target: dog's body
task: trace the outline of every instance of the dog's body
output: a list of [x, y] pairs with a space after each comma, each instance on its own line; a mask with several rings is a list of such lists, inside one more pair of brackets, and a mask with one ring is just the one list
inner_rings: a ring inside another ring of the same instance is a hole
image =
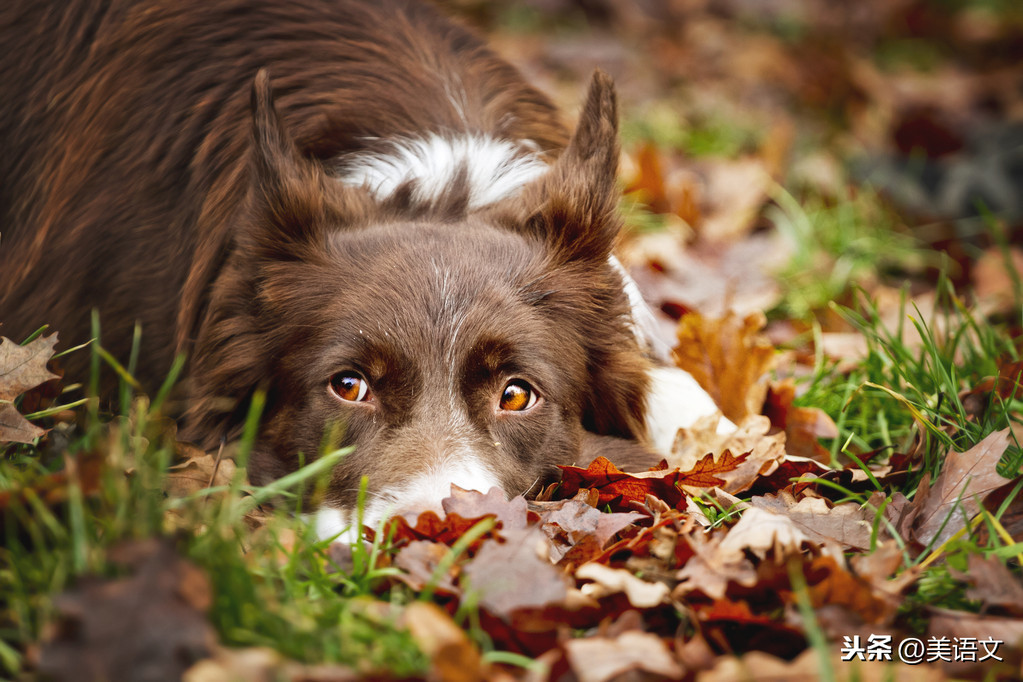
[[452, 483], [485, 491], [496, 484], [510, 494], [524, 493], [554, 473], [554, 464], [584, 461], [600, 450], [635, 460], [647, 455], [645, 409], [650, 367], [635, 336], [621, 272], [609, 258], [619, 229], [614, 179], [618, 150], [614, 90], [607, 77], [595, 76], [577, 131], [570, 139], [551, 103], [467, 31], [413, 0], [111, 0], [25, 1], [1, 8], [0, 88], [0, 317], [5, 335], [18, 337], [47, 322], [71, 342], [88, 339], [90, 310], [100, 309], [104, 347], [125, 358], [135, 320], [142, 322], [141, 380], [151, 388], [164, 376], [176, 352], [187, 352], [192, 393], [186, 431], [208, 446], [237, 432], [254, 391], [266, 390], [267, 404], [249, 475], [257, 482], [271, 481], [320, 451], [332, 424], [342, 425], [340, 443], [357, 446], [333, 474], [325, 503], [335, 509], [351, 509], [360, 476], [369, 473], [377, 517], [397, 507], [436, 504]]

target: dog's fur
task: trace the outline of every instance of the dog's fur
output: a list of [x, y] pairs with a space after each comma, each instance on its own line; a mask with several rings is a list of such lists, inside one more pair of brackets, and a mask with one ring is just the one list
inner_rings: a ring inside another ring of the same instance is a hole
[[[485, 490], [496, 484], [512, 495], [532, 490], [555, 472], [554, 464], [586, 461], [599, 451], [634, 461], [646, 455], [644, 409], [650, 369], [633, 331], [622, 276], [609, 257], [620, 226], [616, 208], [617, 116], [613, 85], [605, 75], [595, 74], [574, 136], [568, 135], [551, 103], [468, 31], [414, 0], [23, 0], [0, 8], [0, 230], [0, 318], [9, 337], [49, 322], [68, 341], [88, 338], [90, 309], [100, 309], [104, 347], [125, 358], [135, 320], [142, 322], [141, 381], [153, 388], [178, 352], [188, 353], [191, 398], [186, 431], [208, 447], [236, 435], [254, 391], [266, 390], [267, 404], [249, 475], [259, 484], [281, 476], [320, 451], [331, 424], [340, 424], [340, 443], [357, 446], [334, 473], [325, 502], [336, 509], [352, 508], [360, 475], [370, 474], [376, 514], [439, 501], [450, 483]], [[510, 380], [528, 381], [538, 399], [529, 410], [501, 410], [501, 393]], [[330, 385], [342, 372], [360, 372], [369, 387], [369, 401], [344, 401]], [[72, 376], [84, 371], [81, 354], [68, 357]]]

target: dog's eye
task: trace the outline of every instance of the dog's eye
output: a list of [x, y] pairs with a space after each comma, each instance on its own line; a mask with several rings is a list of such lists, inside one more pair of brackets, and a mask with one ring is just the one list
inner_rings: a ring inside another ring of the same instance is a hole
[[334, 395], [343, 400], [351, 402], [361, 402], [369, 400], [370, 397], [368, 383], [360, 373], [352, 371], [347, 371], [338, 373], [332, 376], [329, 383], [330, 390]]
[[509, 382], [503, 390], [499, 405], [500, 409], [508, 411], [521, 411], [528, 410], [536, 404], [538, 397], [536, 392], [530, 384], [522, 380], [517, 379]]

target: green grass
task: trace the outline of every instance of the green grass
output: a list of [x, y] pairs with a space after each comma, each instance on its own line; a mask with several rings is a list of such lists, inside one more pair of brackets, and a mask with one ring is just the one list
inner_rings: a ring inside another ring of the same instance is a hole
[[[290, 476], [260, 489], [248, 486], [241, 468], [230, 484], [180, 499], [167, 498], [162, 485], [174, 451], [174, 441], [159, 408], [160, 401], [134, 395], [126, 379], [121, 414], [106, 417], [93, 407], [97, 401], [89, 397], [81, 431], [72, 430], [68, 457], [103, 457], [101, 481], [96, 491], [85, 491], [72, 479], [66, 503], [51, 507], [29, 494], [25, 504], [13, 504], [3, 511], [3, 541], [0, 550], [0, 676], [23, 674], [25, 648], [38, 640], [45, 626], [55, 616], [53, 598], [83, 575], [114, 576], [119, 569], [108, 561], [108, 550], [121, 542], [157, 536], [172, 537], [180, 553], [204, 569], [212, 583], [214, 601], [209, 616], [223, 644], [239, 646], [269, 646], [297, 661], [346, 664], [364, 673], [385, 673], [399, 677], [426, 674], [429, 664], [408, 633], [397, 626], [388, 609], [375, 607], [375, 592], [391, 571], [379, 561], [388, 549], [384, 536], [371, 546], [354, 545], [352, 571], [340, 572], [327, 553], [328, 542], [315, 539], [313, 529], [292, 513], [301, 511], [302, 489], [322, 485], [326, 474], [347, 452], [329, 452]], [[63, 462], [59, 457], [47, 468], [44, 454], [27, 445], [0, 450], [0, 488], [33, 491], [33, 483]], [[237, 459], [243, 467], [259, 415], [259, 401], [255, 401]], [[253, 533], [248, 515], [272, 500], [278, 501], [278, 509], [264, 511], [268, 519], [260, 531]], [[406, 590], [390, 589], [388, 598], [398, 604], [411, 598]], [[111, 365], [96, 343], [92, 354]], [[134, 358], [122, 369], [126, 373], [134, 366]]]

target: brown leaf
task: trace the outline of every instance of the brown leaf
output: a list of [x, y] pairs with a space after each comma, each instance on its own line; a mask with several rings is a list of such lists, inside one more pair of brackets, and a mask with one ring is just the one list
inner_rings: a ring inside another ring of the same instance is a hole
[[[416, 591], [421, 591], [433, 578], [434, 573], [440, 563], [451, 550], [446, 544], [425, 540], [415, 540], [400, 549], [394, 559], [394, 564], [406, 573], [399, 575], [400, 580]], [[453, 572], [456, 567], [452, 566], [452, 570], [440, 577], [435, 587], [450, 594], [460, 593], [453, 581]]]
[[840, 606], [859, 615], [867, 623], [876, 625], [889, 624], [901, 601], [889, 592], [875, 592], [869, 582], [849, 572], [842, 567], [831, 556], [819, 556], [812, 559], [804, 568], [810, 596], [815, 609], [827, 606]]
[[834, 439], [838, 437], [838, 430], [833, 420], [821, 408], [807, 407], [797, 407], [792, 404], [796, 396], [795, 384], [793, 380], [787, 379], [781, 382], [775, 382], [770, 385], [763, 409], [764, 414], [769, 417], [773, 426], [784, 430], [786, 434], [786, 450], [790, 455], [809, 458], [827, 464], [831, 459], [830, 452], [819, 443], [820, 438]]
[[633, 671], [639, 671], [671, 679], [681, 679], [684, 671], [661, 639], [655, 635], [632, 630], [622, 633], [615, 638], [594, 637], [567, 640], [564, 645], [572, 670], [581, 682], [605, 682]]
[[46, 432], [27, 421], [12, 404], [15, 399], [25, 392], [53, 379], [59, 379], [59, 376], [49, 371], [46, 366], [54, 352], [54, 347], [57, 342], [57, 334], [46, 337], [40, 336], [28, 344], [19, 345], [7, 338], [0, 336], [0, 442], [31, 443]]
[[[818, 652], [810, 647], [791, 662], [756, 650], [738, 658], [721, 656], [712, 670], [700, 673], [697, 677], [697, 682], [733, 682], [739, 680], [771, 682], [819, 682], [824, 676]], [[910, 666], [900, 663], [885, 664], [872, 661], [842, 661], [836, 653], [831, 661], [831, 669], [836, 675], [836, 682], [886, 682], [893, 679], [902, 682], [940, 682], [947, 679], [940, 669], [927, 664]]]
[[713, 453], [708, 454], [694, 464], [692, 468], [679, 474], [678, 484], [686, 488], [709, 488], [726, 485], [727, 481], [720, 476], [736, 471], [749, 457], [749, 453], [734, 456], [730, 450], [725, 450], [716, 460]]
[[432, 672], [435, 679], [456, 682], [474, 682], [484, 678], [482, 658], [478, 649], [463, 630], [453, 622], [450, 616], [435, 604], [421, 601], [411, 603], [404, 611], [402, 619], [419, 648], [431, 661]]
[[930, 616], [928, 626], [928, 636], [934, 638], [945, 637], [954, 642], [955, 638], [973, 640], [977, 640], [977, 660], [979, 664], [973, 667], [985, 672], [991, 672], [997, 662], [993, 658], [980, 662], [986, 654], [985, 647], [981, 642], [998, 642], [990, 645], [996, 655], [1011, 664], [1002, 668], [1005, 679], [1015, 679], [1020, 669], [1021, 646], [1023, 646], [1023, 619], [985, 615], [934, 607], [929, 608]]
[[967, 525], [980, 508], [980, 499], [1008, 481], [996, 472], [996, 465], [1009, 446], [1009, 429], [992, 433], [965, 453], [951, 452], [947, 455], [940, 474], [928, 489], [918, 492], [913, 504], [916, 515], [914, 523], [913, 537], [922, 544], [938, 547]]
[[678, 345], [673, 351], [674, 360], [679, 367], [689, 372], [711, 396], [727, 418], [738, 424], [749, 415], [759, 414], [766, 395], [765, 377], [774, 364], [774, 348], [760, 333], [766, 323], [763, 313], [752, 313], [743, 318], [731, 313], [715, 320], [707, 319], [697, 313], [689, 313], [682, 318], [677, 331]]
[[226, 486], [230, 484], [236, 471], [235, 462], [230, 459], [204, 453], [198, 452], [182, 463], [169, 467], [164, 482], [164, 491], [171, 497], [186, 497], [208, 487]]
[[210, 654], [216, 641], [214, 631], [204, 616], [212, 598], [209, 582], [199, 568], [179, 557], [168, 541], [150, 540], [123, 545], [111, 552], [110, 559], [131, 569], [131, 576], [111, 580], [84, 578], [72, 589], [58, 596], [55, 602], [58, 615], [41, 648], [39, 670], [46, 677], [59, 680], [178, 680], [193, 663]]
[[778, 515], [787, 516], [810, 540], [819, 544], [833, 539], [847, 549], [869, 550], [875, 513], [869, 509], [852, 502], [832, 506], [823, 498], [804, 497], [797, 502], [791, 494], [783, 491], [777, 495], [771, 495], [751, 498], [750, 502], [753, 507], [764, 509]]
[[540, 527], [551, 542], [551, 559], [557, 563], [571, 550], [577, 547], [586, 540], [592, 540], [592, 556], [585, 557], [589, 559], [599, 554], [610, 539], [644, 515], [636, 512], [618, 513], [609, 513], [601, 512], [577, 498], [555, 502], [543, 503], [542, 512], [540, 516]]
[[721, 471], [717, 475], [725, 481], [721, 486], [726, 491], [735, 494], [748, 489], [761, 477], [773, 475], [788, 459], [785, 452], [785, 433], [766, 435], [771, 425], [766, 417], [757, 415], [749, 417], [738, 425], [737, 431], [722, 436], [716, 433], [716, 418], [700, 420], [690, 428], [681, 428], [670, 463], [683, 469], [691, 469], [706, 452], [722, 454], [726, 451], [744, 453], [745, 457], [733, 471]]
[[597, 563], [588, 563], [579, 567], [574, 574], [578, 580], [589, 580], [594, 581], [582, 586], [581, 591], [587, 596], [597, 599], [619, 592], [625, 593], [631, 605], [637, 608], [652, 608], [664, 602], [670, 591], [666, 584], [658, 582], [647, 582], [637, 577], [627, 570], [613, 568]]
[[497, 488], [493, 488], [487, 493], [465, 490], [452, 484], [450, 496], [442, 500], [442, 506], [445, 514], [456, 514], [466, 520], [477, 520], [487, 516], [494, 516], [502, 525], [505, 530], [523, 529], [527, 526], [528, 506], [524, 497], [518, 496], [508, 501], [504, 492]]
[[716, 159], [706, 167], [706, 203], [703, 209], [703, 220], [696, 228], [702, 240], [713, 242], [731, 242], [746, 236], [753, 226], [760, 207], [767, 201], [767, 192], [772, 182], [769, 171], [761, 160], [750, 157], [731, 161]]
[[505, 543], [488, 542], [481, 547], [474, 558], [463, 567], [463, 575], [467, 581], [467, 589], [477, 593], [479, 605], [495, 616], [508, 621], [516, 611], [524, 609], [538, 609], [548, 605], [564, 602], [569, 587], [565, 576], [544, 557], [546, 541], [538, 529], [508, 532]]
[[769, 551], [773, 551], [776, 557], [799, 553], [803, 542], [810, 542], [810, 538], [789, 517], [774, 513], [761, 508], [754, 507], [745, 511], [739, 521], [729, 531], [722, 542], [719, 551], [726, 556], [730, 555], [736, 560], [748, 550], [763, 559]]
[[0, 336], [0, 400], [11, 401], [26, 391], [52, 379], [60, 378], [46, 369], [46, 364], [54, 353], [54, 347], [57, 342], [57, 334], [46, 337], [41, 336], [26, 345], [19, 345], [7, 338]]
[[37, 438], [45, 434], [45, 430], [34, 425], [22, 416], [12, 403], [0, 403], [0, 443], [6, 442], [21, 443], [32, 443]]
[[981, 602], [988, 610], [992, 607], [997, 608], [1016, 616], [1023, 616], [1023, 585], [1015, 574], [1007, 568], [1005, 564], [993, 555], [986, 558], [972, 553], [968, 560], [968, 571], [964, 574], [960, 574], [956, 571], [952, 571], [954, 576], [970, 584], [966, 592], [967, 598]]
[[757, 581], [756, 571], [753, 565], [741, 550], [737, 552], [731, 549], [724, 551], [720, 547], [725, 536], [717, 535], [708, 540], [700, 533], [693, 533], [685, 536], [680, 536], [680, 546], [686, 543], [693, 554], [675, 576], [679, 582], [672, 594], [673, 598], [678, 599], [691, 592], [698, 591], [712, 599], [723, 599], [730, 581], [746, 587], [753, 587]]
[[573, 497], [582, 489], [595, 489], [599, 493], [598, 506], [612, 505], [616, 508], [628, 509], [632, 503], [642, 505], [648, 494], [657, 497], [673, 507], [677, 507], [683, 497], [681, 490], [676, 486], [680, 472], [664, 470], [632, 474], [622, 472], [604, 457], [598, 457], [585, 469], [577, 467], [558, 465], [562, 472], [562, 486], [558, 493], [564, 497]]

